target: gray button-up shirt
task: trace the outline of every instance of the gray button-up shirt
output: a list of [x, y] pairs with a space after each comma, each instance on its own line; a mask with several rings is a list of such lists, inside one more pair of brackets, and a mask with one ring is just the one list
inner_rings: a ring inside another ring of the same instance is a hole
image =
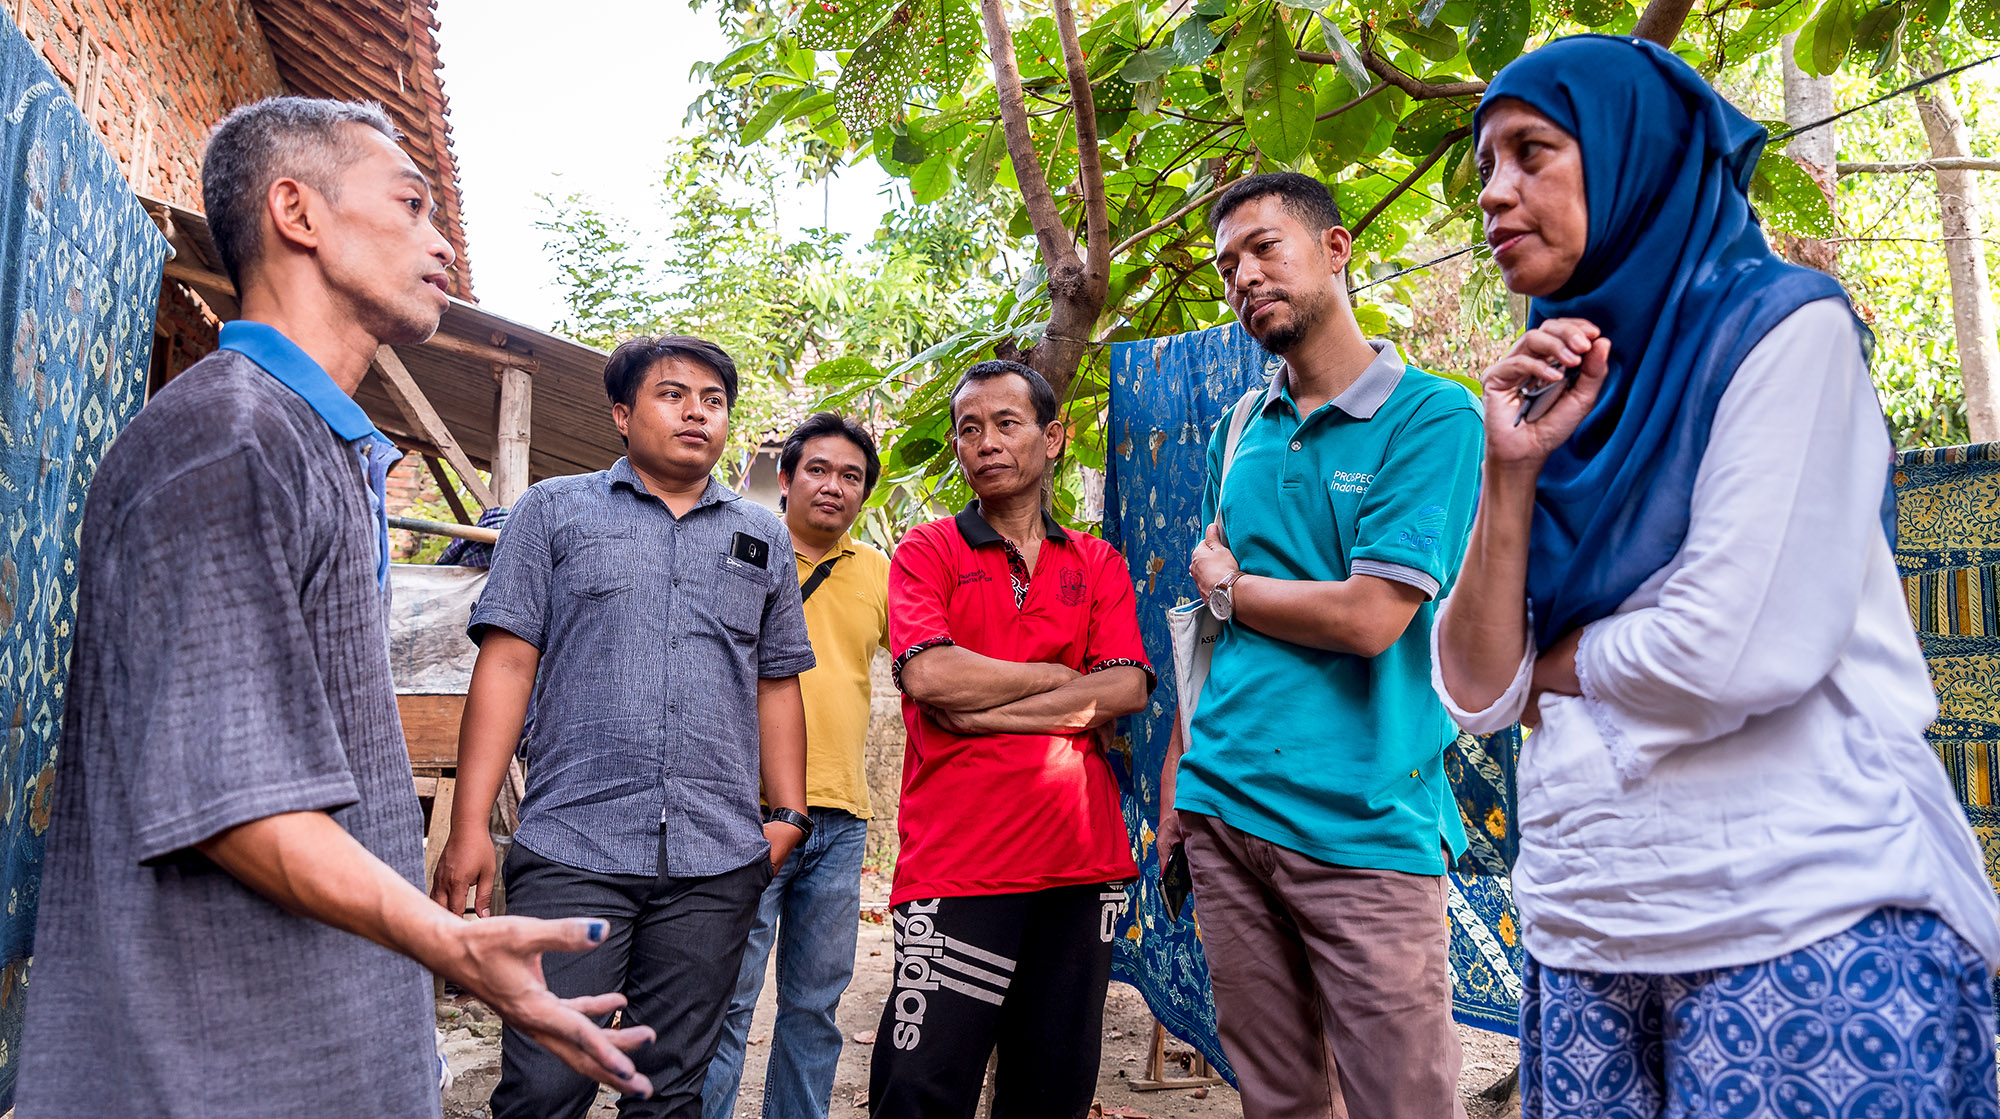
[[787, 530], [777, 515], [711, 480], [698, 505], [681, 518], [652, 496], [624, 458], [605, 471], [550, 479], [532, 486], [513, 507], [494, 555], [489, 582], [472, 614], [469, 635], [477, 642], [489, 626], [512, 633], [541, 649], [533, 728], [523, 745], [528, 781], [515, 840], [547, 859], [599, 874], [709, 876], [738, 868], [769, 853], [761, 828], [757, 679], [793, 676], [813, 666]]

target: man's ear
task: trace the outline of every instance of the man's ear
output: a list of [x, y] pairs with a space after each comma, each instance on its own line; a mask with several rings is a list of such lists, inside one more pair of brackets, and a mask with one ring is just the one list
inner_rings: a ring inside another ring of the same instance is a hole
[[310, 250], [318, 248], [321, 232], [320, 194], [293, 178], [279, 178], [269, 186], [266, 197], [266, 214], [272, 224], [277, 241], [295, 249]]
[[1337, 276], [1345, 271], [1352, 258], [1353, 234], [1342, 225], [1333, 225], [1323, 231], [1320, 238], [1322, 247], [1329, 259], [1332, 274]]
[[611, 412], [614, 424], [622, 438], [627, 438], [630, 418], [632, 410], [627, 404], [620, 402], [613, 404]]
[[1051, 450], [1049, 457], [1052, 462], [1060, 458], [1065, 448], [1067, 439], [1067, 429], [1061, 420], [1057, 419], [1050, 422], [1044, 429], [1045, 438], [1048, 442]]

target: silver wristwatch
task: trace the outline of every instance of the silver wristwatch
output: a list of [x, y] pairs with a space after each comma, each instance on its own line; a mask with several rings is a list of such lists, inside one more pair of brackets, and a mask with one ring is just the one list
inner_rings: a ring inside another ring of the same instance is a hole
[[1233, 616], [1232, 587], [1245, 574], [1239, 569], [1224, 578], [1213, 587], [1205, 600], [1210, 611], [1218, 620], [1227, 621]]

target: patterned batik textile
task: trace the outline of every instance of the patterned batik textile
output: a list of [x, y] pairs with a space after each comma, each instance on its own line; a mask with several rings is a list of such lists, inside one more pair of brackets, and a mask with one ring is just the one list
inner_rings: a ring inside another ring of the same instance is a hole
[[1988, 879], [2000, 889], [2000, 594], [2000, 516], [2000, 442], [1965, 446], [1917, 449], [1900, 454], [1893, 477], [1897, 503], [1896, 561], [1938, 698], [1939, 714], [1925, 734], [1942, 761], [1982, 849]]
[[[1196, 596], [1187, 561], [1204, 530], [1200, 515], [1208, 439], [1227, 409], [1251, 388], [1265, 383], [1278, 362], [1234, 324], [1163, 338], [1111, 346], [1111, 383], [1104, 536], [1126, 556], [1134, 582], [1141, 635], [1153, 664], [1171, 663], [1165, 611]], [[1513, 773], [1518, 731], [1482, 738], [1463, 736], [1445, 754], [1445, 770], [1456, 792], [1470, 847], [1448, 879], [1455, 1017], [1461, 1022], [1510, 1035], [1517, 1029], [1522, 951], [1507, 875], [1515, 852]], [[1232, 1075], [1217, 1039], [1214, 1012], [1193, 903], [1178, 923], [1169, 918], [1160, 889], [1160, 861], [1152, 830], [1159, 811], [1158, 780], [1178, 699], [1169, 673], [1161, 678], [1144, 712], [1121, 721], [1111, 756], [1140, 873], [1117, 942], [1112, 976], [1137, 988], [1167, 1030], [1192, 1044], [1225, 1076]]]
[[51, 805], [51, 788], [75, 616], [77, 534], [88, 484], [109, 444], [143, 402], [166, 242], [131, 193], [117, 161], [13, 21], [0, 21], [0, 157], [6, 172], [0, 179], [0, 348], [11, 368], [0, 374], [0, 721], [0, 894], [0, 1112], [11, 1106]]
[[1528, 959], [1522, 1001], [1520, 1088], [1523, 1119], [1678, 1119], [1698, 1116], [1719, 1119], [1992, 1119], [1996, 1116], [1995, 1009], [1984, 960], [1934, 913], [1885, 907], [1846, 931], [1768, 962], [1675, 975], [1609, 974], [1551, 968]]

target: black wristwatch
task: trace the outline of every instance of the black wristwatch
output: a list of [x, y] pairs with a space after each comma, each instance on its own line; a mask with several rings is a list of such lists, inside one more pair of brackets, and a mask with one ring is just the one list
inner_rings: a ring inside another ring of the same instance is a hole
[[788, 808], [777, 807], [768, 809], [765, 814], [765, 822], [779, 822], [792, 825], [800, 829], [803, 834], [802, 839], [809, 838], [814, 829], [814, 824], [808, 815]]

